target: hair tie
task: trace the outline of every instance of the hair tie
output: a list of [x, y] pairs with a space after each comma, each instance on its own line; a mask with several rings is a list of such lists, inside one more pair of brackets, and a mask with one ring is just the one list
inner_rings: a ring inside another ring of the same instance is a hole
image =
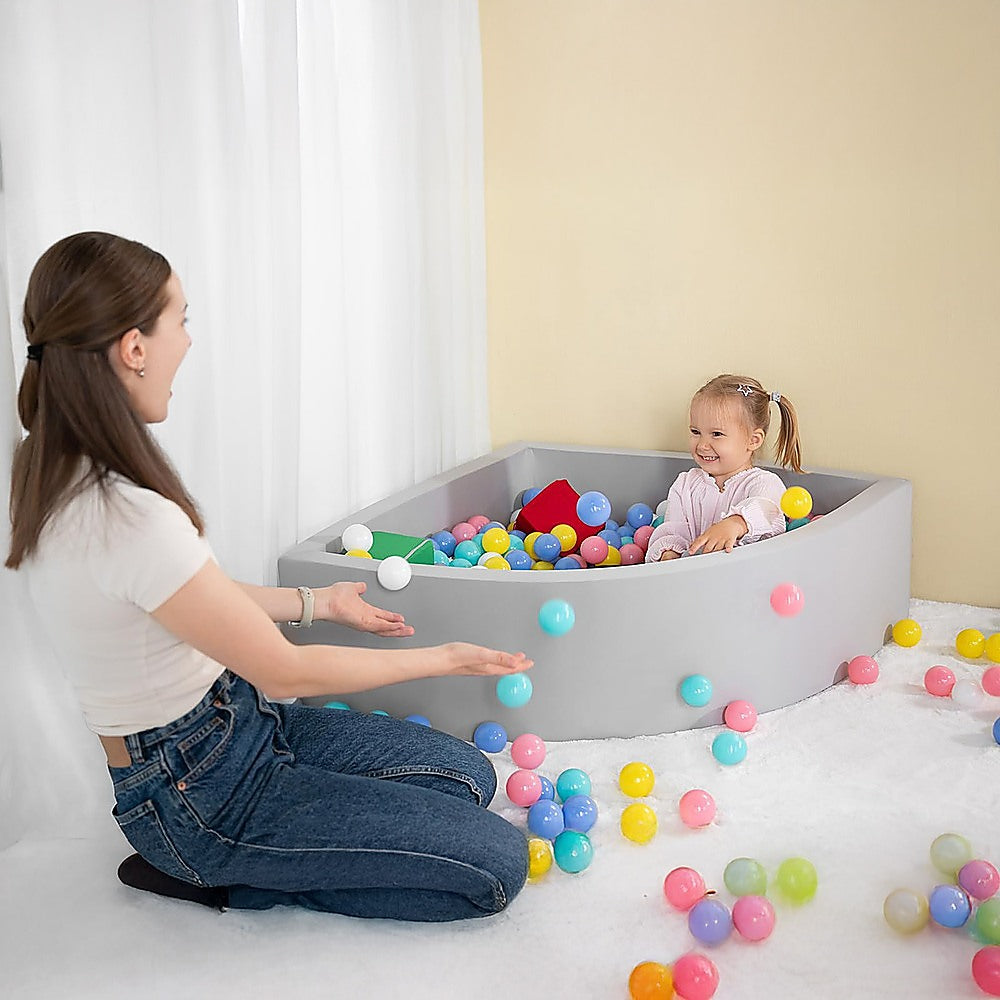
[[782, 393], [778, 392], [770, 392], [770, 401], [781, 404], [780, 403], [782, 397]]
[[27, 357], [29, 361], [34, 361], [41, 362], [44, 348], [44, 344], [29, 344], [27, 348]]

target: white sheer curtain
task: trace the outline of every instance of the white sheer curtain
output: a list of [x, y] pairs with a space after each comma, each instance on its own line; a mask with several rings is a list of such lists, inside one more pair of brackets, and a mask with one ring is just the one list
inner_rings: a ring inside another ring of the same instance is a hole
[[[476, 0], [168, 0], [0, 0], [0, 433], [0, 483], [6, 496], [11, 451], [19, 435], [13, 403], [25, 353], [19, 311], [29, 270], [47, 245], [74, 231], [99, 228], [140, 240], [166, 253], [185, 285], [194, 345], [175, 383], [171, 417], [157, 432], [207, 516], [208, 534], [223, 567], [239, 579], [273, 583], [279, 552], [351, 509], [488, 450], [479, 15]], [[44, 627], [24, 601], [17, 575], [0, 570], [0, 847], [33, 828], [62, 831], [110, 804], [97, 741], [87, 734], [44, 644]]]

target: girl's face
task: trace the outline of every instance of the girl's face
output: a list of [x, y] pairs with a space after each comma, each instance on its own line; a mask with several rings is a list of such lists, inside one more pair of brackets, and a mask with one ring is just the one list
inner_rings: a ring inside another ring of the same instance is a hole
[[721, 488], [727, 480], [737, 473], [751, 467], [754, 453], [763, 444], [765, 434], [761, 428], [748, 432], [743, 415], [738, 407], [730, 403], [696, 398], [692, 404], [690, 412], [690, 452], [699, 467], [715, 479], [717, 485]]

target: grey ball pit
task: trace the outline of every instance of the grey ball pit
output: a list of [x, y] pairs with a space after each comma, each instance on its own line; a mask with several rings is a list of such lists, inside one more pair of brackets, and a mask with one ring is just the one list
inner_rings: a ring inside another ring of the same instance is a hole
[[[659, 564], [542, 572], [414, 566], [410, 584], [393, 593], [379, 586], [374, 561], [341, 555], [340, 533], [351, 523], [423, 537], [479, 512], [506, 522], [516, 498], [526, 488], [566, 477], [578, 492], [600, 490], [612, 501], [614, 518], [623, 522], [628, 505], [641, 499], [655, 508], [678, 473], [693, 465], [687, 454], [515, 443], [354, 513], [289, 550], [278, 561], [281, 586], [319, 586], [338, 581], [366, 581], [369, 600], [403, 613], [417, 633], [407, 640], [380, 639], [327, 623], [284, 631], [294, 641], [395, 648], [462, 640], [529, 654], [535, 661], [532, 699], [522, 708], [508, 709], [497, 700], [493, 678], [429, 678], [338, 697], [359, 710], [383, 709], [392, 715], [424, 714], [434, 726], [468, 740], [481, 720], [498, 720], [512, 737], [530, 731], [546, 739], [565, 740], [654, 734], [718, 724], [728, 701], [746, 698], [761, 713], [802, 700], [843, 678], [850, 657], [875, 653], [885, 641], [887, 628], [908, 612], [911, 550], [911, 487], [907, 480], [819, 470], [801, 476], [776, 468], [787, 486], [804, 485], [814, 497], [814, 512], [825, 516], [790, 533], [726, 553], [701, 555]], [[538, 608], [550, 598], [566, 599], [575, 609], [576, 626], [562, 637], [547, 636], [538, 625]], [[679, 682], [692, 672], [706, 675], [714, 685], [713, 701], [700, 710], [686, 705], [679, 696]], [[804, 608], [796, 617], [781, 617], [770, 608], [770, 592], [782, 581], [797, 584], [804, 596]]]

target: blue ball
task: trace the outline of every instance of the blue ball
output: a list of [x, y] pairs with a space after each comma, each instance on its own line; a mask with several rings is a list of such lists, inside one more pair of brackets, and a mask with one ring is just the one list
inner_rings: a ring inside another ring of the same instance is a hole
[[564, 803], [574, 795], [590, 795], [591, 789], [591, 779], [586, 772], [578, 768], [569, 768], [560, 773], [556, 782], [556, 791], [560, 800]]
[[709, 679], [703, 675], [693, 674], [684, 678], [680, 685], [680, 695], [687, 704], [694, 707], [703, 707], [711, 701], [713, 688]]
[[596, 491], [589, 491], [580, 496], [577, 505], [577, 515], [580, 521], [587, 525], [592, 527], [605, 524], [610, 517], [612, 512], [610, 501], [604, 494]]
[[511, 548], [504, 556], [512, 570], [529, 570], [532, 563], [530, 556], [522, 549], [517, 549]]
[[551, 781], [543, 775], [539, 775], [542, 787], [540, 798], [541, 799], [555, 800], [555, 789]]
[[651, 507], [644, 503], [640, 502], [632, 505], [628, 508], [627, 517], [628, 524], [634, 529], [650, 524], [654, 517], [654, 513]]
[[745, 758], [747, 751], [746, 740], [739, 733], [727, 730], [718, 734], [712, 742], [712, 754], [719, 763], [727, 766], [737, 764]]
[[451, 560], [447, 554], [441, 549], [436, 548], [433, 553], [434, 563], [436, 565], [451, 565]]
[[620, 535], [617, 530], [606, 528], [598, 532], [598, 536], [606, 541], [609, 546], [613, 546], [620, 549], [622, 543]]
[[606, 522], [604, 527], [610, 530], [620, 531], [621, 527], [617, 521], [609, 517]]
[[558, 538], [554, 535], [550, 533], [543, 533], [534, 541], [534, 550], [537, 559], [553, 562], [559, 555], [561, 551], [561, 544]]
[[559, 570], [581, 569], [582, 568], [577, 560], [569, 556], [565, 556], [558, 559], [554, 564], [554, 569]]
[[470, 539], [458, 543], [455, 549], [455, 558], [461, 558], [469, 561], [470, 565], [476, 564], [483, 554], [483, 549], [476, 541]]
[[527, 533], [519, 529], [514, 529], [509, 533], [512, 538], [517, 537], [522, 543], [522, 549], [523, 547], [523, 541], [526, 537]]
[[426, 717], [418, 714], [412, 714], [405, 717], [405, 720], [421, 726], [427, 727], [431, 726], [430, 720]]
[[939, 925], [950, 928], [962, 927], [968, 920], [971, 913], [971, 902], [969, 897], [963, 889], [955, 885], [939, 885], [934, 887], [928, 899], [931, 918]]
[[529, 488], [524, 490], [521, 496], [520, 506], [525, 506], [541, 492], [541, 488]]
[[530, 831], [549, 840], [554, 840], [565, 828], [563, 810], [553, 801], [545, 799], [540, 799], [528, 809], [527, 824]]
[[575, 794], [565, 800], [562, 809], [565, 828], [585, 833], [589, 831], [598, 818], [598, 812], [596, 804], [590, 796], [585, 794]]
[[489, 522], [481, 528], [481, 533], [484, 534], [492, 528], [499, 528], [506, 531], [507, 526], [499, 521], [494, 520]]
[[451, 562], [450, 564], [452, 568], [472, 568], [473, 563], [467, 559], [456, 556]]
[[706, 898], [696, 903], [689, 912], [688, 917], [689, 930], [698, 942], [708, 945], [715, 945], [724, 941], [730, 936], [733, 927], [731, 914], [727, 906], [719, 900]]
[[786, 526], [786, 531], [790, 531], [805, 525], [809, 523], [809, 517], [801, 517], [788, 520]]
[[435, 543], [438, 548], [450, 557], [454, 554], [455, 548], [457, 544], [457, 539], [451, 531], [444, 530], [436, 533], [431, 536], [431, 540]]
[[541, 607], [538, 614], [539, 624], [543, 631], [552, 636], [562, 636], [572, 629], [575, 623], [575, 612], [569, 603], [560, 599], [552, 599], [544, 603]]
[[323, 707], [331, 709], [344, 710], [350, 710], [350, 706], [348, 704], [341, 701], [330, 701], [325, 703]]
[[996, 743], [1000, 745], [1000, 716], [994, 723], [993, 726], [993, 736]]
[[516, 673], [500, 677], [497, 682], [496, 689], [498, 700], [507, 707], [511, 708], [522, 707], [531, 699], [533, 689], [531, 679], [522, 673]]
[[506, 748], [507, 740], [507, 733], [503, 726], [495, 722], [487, 721], [479, 724], [474, 731], [473, 742], [478, 749], [487, 753], [498, 753]]

